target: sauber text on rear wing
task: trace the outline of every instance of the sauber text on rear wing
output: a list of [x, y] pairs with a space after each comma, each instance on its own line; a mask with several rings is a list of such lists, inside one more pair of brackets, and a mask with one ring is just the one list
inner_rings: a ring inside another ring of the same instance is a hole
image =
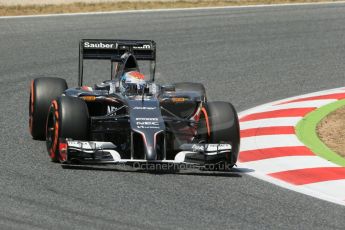
[[81, 39], [79, 49], [80, 49], [79, 58], [79, 80], [78, 82], [79, 86], [82, 86], [83, 80], [83, 59], [100, 59], [113, 61], [121, 61], [121, 57], [124, 53], [129, 52], [133, 54], [137, 60], [141, 60], [156, 61], [156, 45], [154, 41], [150, 40], [128, 40], [94, 39]]

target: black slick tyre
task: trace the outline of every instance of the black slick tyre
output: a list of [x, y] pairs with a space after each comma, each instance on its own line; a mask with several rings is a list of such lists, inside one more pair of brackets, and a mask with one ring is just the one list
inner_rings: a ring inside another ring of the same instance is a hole
[[60, 138], [70, 138], [76, 140], [88, 140], [89, 135], [89, 116], [88, 109], [86, 103], [82, 99], [78, 98], [65, 96], [62, 96], [52, 101], [49, 111], [46, 127], [46, 131], [47, 135], [46, 141], [48, 153], [53, 162], [64, 162], [67, 160], [67, 156], [61, 156], [59, 150]]
[[236, 111], [234, 107], [231, 103], [217, 101], [215, 102], [209, 102], [207, 106], [209, 123], [210, 125], [210, 143], [230, 143], [232, 147], [232, 153], [226, 161], [231, 167], [236, 163], [238, 156], [240, 145], [240, 130], [238, 116]]
[[52, 100], [56, 99], [59, 96], [67, 89], [67, 84], [65, 80], [60, 78], [50, 78], [45, 77], [41, 78], [37, 78], [31, 81], [30, 89], [29, 110], [29, 126], [30, 132], [33, 138], [34, 139], [45, 140], [45, 129], [48, 110]]

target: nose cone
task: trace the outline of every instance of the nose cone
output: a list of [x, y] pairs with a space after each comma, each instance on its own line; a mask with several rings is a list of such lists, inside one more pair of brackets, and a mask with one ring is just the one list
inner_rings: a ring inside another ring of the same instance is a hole
[[157, 158], [157, 154], [155, 148], [151, 146], [147, 146], [146, 149], [146, 160], [150, 161], [151, 160], [156, 160]]
[[[157, 157], [156, 140], [157, 134], [165, 130], [165, 124], [161, 112], [160, 103], [157, 98], [148, 97], [144, 101], [141, 97], [140, 100], [133, 99], [127, 101], [128, 105], [130, 109], [130, 124], [132, 131], [141, 134], [144, 144], [144, 153], [147, 161], [152, 161], [157, 160], [158, 156]], [[137, 143], [133, 143], [134, 145]], [[160, 152], [157, 153], [160, 154]]]

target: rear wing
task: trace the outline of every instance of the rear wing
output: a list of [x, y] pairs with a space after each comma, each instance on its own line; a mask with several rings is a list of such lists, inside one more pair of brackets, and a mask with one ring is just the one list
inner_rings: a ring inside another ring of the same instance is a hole
[[[129, 52], [135, 56], [136, 60], [144, 60], [151, 61], [155, 62], [156, 58], [156, 43], [151, 40], [124, 40], [90, 39], [81, 39], [79, 47], [79, 76], [78, 85], [82, 87], [83, 81], [83, 60], [86, 59], [110, 60], [112, 62], [119, 62], [122, 60], [121, 57], [124, 53]], [[155, 64], [152, 65], [155, 66]]]

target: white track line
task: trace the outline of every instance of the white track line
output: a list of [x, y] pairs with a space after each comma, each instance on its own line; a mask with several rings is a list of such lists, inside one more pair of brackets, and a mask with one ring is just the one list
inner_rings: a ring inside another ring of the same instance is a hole
[[242, 117], [246, 115], [264, 111], [261, 109], [265, 108], [270, 107], [277, 104], [293, 100], [298, 99], [310, 97], [315, 96], [330, 94], [339, 93], [345, 93], [345, 88], [343, 87], [333, 89], [320, 91], [297, 96], [292, 97], [275, 101], [260, 105], [246, 110], [239, 113], [239, 117]]
[[249, 121], [241, 122], [240, 123], [241, 130], [244, 130], [254, 128], [270, 127], [283, 126], [294, 126], [303, 118], [301, 117], [287, 117], [283, 118], [272, 118]]
[[241, 138], [241, 151], [245, 151], [252, 150], [268, 148], [280, 147], [295, 146], [304, 146], [304, 144], [293, 134], [286, 134], [284, 135], [269, 135], [257, 136]]
[[209, 7], [202, 7], [184, 8], [180, 8], [158, 9], [136, 10], [117, 11], [95, 12], [73, 13], [53, 14], [33, 15], [11, 16], [0, 16], [0, 19], [10, 19], [23, 18], [46, 17], [52, 17], [71, 16], [94, 15], [117, 14], [140, 13], [149, 13], [160, 12], [181, 11], [185, 11], [206, 10], [229, 9], [253, 8], [271, 8], [275, 7], [298, 6], [302, 6], [323, 5], [327, 5], [344, 4], [345, 1], [331, 2], [327, 2], [307, 3], [295, 3], [273, 4], [250, 5], [236, 6], [231, 6]]
[[303, 185], [303, 187], [323, 193], [330, 195], [328, 196], [336, 197], [342, 200], [345, 200], [345, 179], [343, 180], [338, 180], [328, 181], [316, 183], [311, 184]]
[[300, 108], [308, 108], [313, 107], [318, 108], [331, 103], [337, 101], [337, 99], [321, 99], [323, 100], [319, 100], [305, 101], [295, 102], [279, 105], [275, 105], [269, 106], [264, 109], [265, 112], [270, 111], [274, 111], [283, 109]]
[[[290, 156], [286, 157], [280, 157], [254, 161], [250, 162], [246, 162], [242, 165], [256, 170], [262, 173], [267, 174], [285, 171], [292, 170], [309, 168], [326, 167], [336, 167], [339, 166], [331, 162], [325, 160], [317, 156]], [[293, 164], [290, 163], [293, 162]]]
[[332, 196], [319, 191], [308, 188], [311, 186], [305, 186], [307, 185], [301, 186], [297, 186], [290, 184], [278, 179], [276, 179], [258, 171], [250, 172], [247, 171], [251, 168], [247, 168], [245, 164], [239, 164], [239, 166], [238, 170], [241, 171], [258, 179], [263, 180], [268, 182], [290, 190], [305, 194], [319, 199], [323, 199], [323, 200], [341, 205], [345, 205], [345, 203], [344, 199], [339, 199], [338, 197], [334, 197]]

